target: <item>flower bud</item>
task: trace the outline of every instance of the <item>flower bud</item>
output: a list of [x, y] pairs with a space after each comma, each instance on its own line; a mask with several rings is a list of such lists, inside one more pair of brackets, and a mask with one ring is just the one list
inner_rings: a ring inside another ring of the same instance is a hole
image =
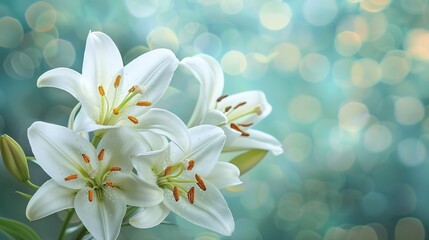
[[0, 149], [4, 164], [10, 173], [11, 173], [21, 182], [25, 182], [29, 180], [29, 171], [26, 156], [23, 150], [19, 144], [12, 138], [5, 134], [0, 137]]

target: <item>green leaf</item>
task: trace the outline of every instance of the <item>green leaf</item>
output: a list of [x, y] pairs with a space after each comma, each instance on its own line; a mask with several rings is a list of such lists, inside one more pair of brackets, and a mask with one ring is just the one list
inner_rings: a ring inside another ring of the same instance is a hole
[[40, 238], [34, 230], [25, 224], [18, 221], [6, 218], [0, 217], [0, 231], [4, 232], [5, 233], [13, 239], [16, 240], [40, 240]]
[[255, 166], [264, 158], [268, 151], [267, 150], [257, 149], [252, 149], [242, 154], [237, 156], [229, 162], [237, 166], [240, 170], [240, 174], [242, 175], [251, 169]]

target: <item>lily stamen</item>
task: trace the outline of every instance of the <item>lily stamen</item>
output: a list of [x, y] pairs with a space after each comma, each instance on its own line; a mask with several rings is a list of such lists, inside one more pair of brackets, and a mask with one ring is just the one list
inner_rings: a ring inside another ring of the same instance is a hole
[[115, 187], [114, 183], [112, 182], [106, 182], [105, 185], [113, 188], [114, 187]]
[[91, 202], [93, 201], [93, 189], [89, 189], [88, 192], [88, 201]]
[[170, 174], [172, 170], [172, 166], [168, 166], [168, 168], [167, 166], [164, 172], [164, 176], [166, 176]]
[[73, 180], [78, 178], [78, 175], [76, 174], [72, 174], [63, 179], [66, 181], [68, 181]]
[[188, 171], [191, 171], [193, 168], [195, 164], [195, 161], [193, 160], [189, 160], [187, 168]]
[[128, 118], [132, 123], [137, 124], [138, 124], [139, 120], [138, 122], [138, 119], [133, 116], [128, 116]]
[[118, 115], [119, 113], [119, 109], [117, 108], [113, 108], [112, 112], [113, 112], [114, 115]]
[[83, 159], [86, 163], [90, 163], [90, 160], [89, 156], [83, 153], [82, 156]]
[[226, 95], [223, 95], [217, 98], [216, 102], [221, 102], [224, 98], [228, 97], [228, 94], [224, 94]]
[[115, 80], [114, 84], [114, 88], [118, 88], [121, 80], [121, 75], [118, 75]]
[[101, 149], [98, 155], [98, 160], [100, 161], [104, 159], [104, 154], [105, 150], [103, 149]]
[[105, 91], [103, 87], [104, 86], [99, 85], [101, 86], [98, 86], [98, 90], [100, 95], [103, 96], [105, 96]]
[[224, 113], [227, 113], [232, 107], [233, 106], [229, 106], [225, 108]]
[[174, 185], [173, 191], [173, 195], [175, 199], [176, 202], [178, 202], [180, 198], [179, 190], [176, 185], [175, 187]]
[[245, 127], [249, 127], [253, 125], [253, 123], [243, 124], [245, 123], [240, 123], [236, 125], [239, 125], [237, 126]]
[[193, 187], [192, 186], [188, 192], [187, 191], [187, 196], [190, 203], [193, 204], [194, 202], [195, 192], [195, 188]]
[[110, 172], [117, 171], [121, 171], [121, 167], [117, 166], [114, 166], [110, 168]]
[[138, 106], [150, 106], [153, 104], [149, 101], [139, 101], [135, 104]]
[[201, 189], [204, 191], [206, 191], [206, 189], [207, 189], [203, 180], [198, 174], [195, 174], [195, 179], [197, 180], [197, 184], [200, 188]]
[[244, 102], [242, 102], [238, 103], [236, 106], [235, 105], [233, 109], [236, 109], [246, 104], [245, 100]]

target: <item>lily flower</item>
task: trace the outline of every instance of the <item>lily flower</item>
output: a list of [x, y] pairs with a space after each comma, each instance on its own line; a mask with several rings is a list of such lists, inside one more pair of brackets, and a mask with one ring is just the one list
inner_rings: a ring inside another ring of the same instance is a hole
[[149, 228], [157, 225], [163, 221], [171, 211], [190, 222], [205, 228], [210, 229], [224, 235], [231, 235], [235, 226], [233, 217], [224, 198], [219, 189], [230, 186], [240, 184], [239, 171], [235, 165], [225, 162], [218, 161], [225, 139], [223, 131], [218, 127], [207, 125], [201, 125], [189, 129], [191, 142], [189, 151], [182, 152], [174, 142], [170, 142], [169, 146], [162, 151], [155, 153], [137, 156], [132, 160], [139, 176], [149, 182], [157, 184], [164, 192], [164, 199], [162, 203], [156, 206], [146, 208], [130, 219], [130, 225], [139, 228]]
[[98, 239], [116, 239], [119, 234], [122, 221], [127, 209], [127, 205], [139, 207], [150, 207], [159, 204], [163, 199], [163, 193], [159, 188], [144, 181], [132, 172], [133, 167], [130, 160], [135, 147], [139, 152], [144, 147], [151, 148], [142, 141], [129, 141], [131, 130], [123, 129], [116, 129], [106, 133], [96, 149], [89, 141], [70, 129], [60, 126], [36, 121], [28, 130], [29, 141], [37, 162], [48, 175], [53, 178], [44, 183], [31, 198], [27, 206], [26, 215], [29, 220], [36, 220], [62, 210], [74, 208], [77, 215], [92, 236]]
[[[180, 130], [183, 134], [187, 128], [177, 116], [163, 109], [152, 108], [166, 91], [171, 81], [174, 72], [178, 65], [178, 60], [170, 50], [164, 49], [157, 49], [143, 54], [124, 66], [118, 49], [111, 38], [102, 32], [90, 32], [87, 38], [83, 61], [82, 74], [72, 69], [59, 67], [48, 71], [40, 76], [37, 82], [37, 87], [53, 87], [67, 91], [81, 103], [81, 109], [77, 115], [73, 126], [75, 131], [86, 132], [123, 126], [154, 131], [170, 137], [176, 136]], [[178, 138], [172, 140], [186, 145], [183, 135]]]
[[267, 101], [264, 93], [260, 91], [247, 91], [232, 95], [226, 95], [222, 94], [224, 86], [224, 76], [220, 64], [213, 58], [207, 55], [202, 54], [183, 59], [180, 64], [190, 71], [200, 83], [200, 94], [194, 111], [188, 123], [188, 127], [196, 126], [202, 124], [210, 124], [222, 127], [227, 137], [225, 145], [224, 151], [236, 151], [250, 149], [262, 149], [270, 151], [277, 156], [283, 152], [282, 146], [279, 141], [272, 136], [264, 132], [252, 129], [253, 126], [270, 114], [272, 107]]

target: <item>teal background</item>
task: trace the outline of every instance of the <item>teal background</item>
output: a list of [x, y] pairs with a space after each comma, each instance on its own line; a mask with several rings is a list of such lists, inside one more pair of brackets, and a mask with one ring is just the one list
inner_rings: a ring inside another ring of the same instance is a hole
[[[268, 155], [264, 161], [242, 177], [243, 185], [223, 192], [235, 217], [236, 229], [232, 237], [223, 237], [207, 230], [192, 226], [181, 219], [170, 216], [169, 220], [177, 222], [179, 226], [162, 225], [149, 230], [123, 229], [119, 239], [310, 239], [366, 239], [370, 240], [405, 239], [425, 239], [429, 218], [428, 197], [429, 168], [428, 159], [429, 125], [428, 111], [429, 95], [429, 11], [426, 0], [307, 0], [301, 1], [191, 0], [185, 1], [161, 0], [139, 1], [135, 0], [41, 1], [2, 1], [0, 6], [0, 133], [6, 133], [15, 138], [30, 156], [26, 130], [33, 122], [39, 120], [64, 125], [76, 100], [66, 93], [55, 89], [37, 89], [36, 80], [43, 72], [56, 67], [70, 67], [80, 72], [86, 37], [89, 31], [102, 31], [109, 35], [117, 45], [126, 63], [150, 49], [165, 47], [172, 49], [179, 59], [199, 53], [209, 54], [220, 61], [225, 73], [225, 92], [230, 94], [250, 90], [263, 90], [274, 111], [256, 127], [273, 135], [284, 145], [285, 153], [279, 156]], [[55, 239], [62, 222], [56, 214], [30, 223], [25, 218], [26, 199], [14, 194], [16, 190], [31, 193], [32, 189], [20, 184], [0, 166], [0, 215], [29, 223], [45, 239]], [[160, 106], [168, 108], [186, 120], [189, 116], [198, 93], [196, 81], [179, 71]], [[31, 163], [32, 181], [40, 185], [48, 178], [40, 168]]]

